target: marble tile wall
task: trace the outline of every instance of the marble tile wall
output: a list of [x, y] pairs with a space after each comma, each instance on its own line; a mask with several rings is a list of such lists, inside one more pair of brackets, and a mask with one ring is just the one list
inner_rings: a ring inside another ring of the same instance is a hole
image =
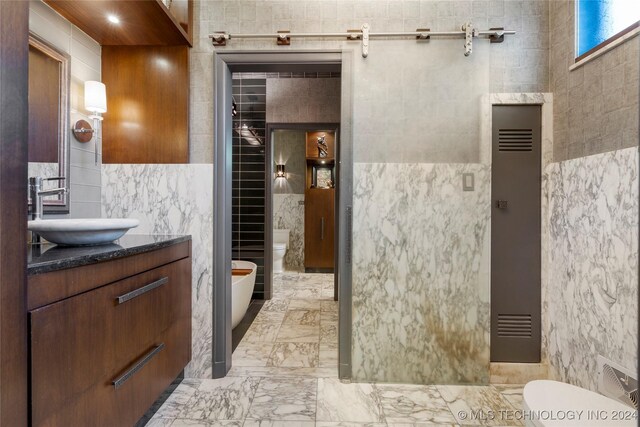
[[[70, 55], [71, 59], [70, 116], [70, 127], [79, 119], [90, 121], [88, 112], [84, 110], [84, 82], [88, 80], [101, 80], [101, 48], [99, 44], [40, 0], [30, 0], [29, 5], [29, 29], [33, 32], [58, 49]], [[94, 159], [94, 147], [95, 137], [90, 143], [79, 143], [70, 134], [70, 175], [69, 179], [70, 191], [70, 211], [68, 215], [47, 215], [47, 217], [62, 217], [83, 218], [100, 216], [101, 178], [100, 170], [101, 164], [101, 152], [96, 165]], [[58, 172], [52, 172], [51, 167], [40, 164], [29, 164], [29, 176], [42, 176], [47, 177], [58, 176]], [[49, 185], [57, 186], [57, 182], [53, 182]], [[25, 192], [28, 185], [25, 181]]]
[[[352, 358], [354, 379], [360, 381], [404, 382], [429, 384], [486, 383], [489, 377], [489, 316], [490, 170], [488, 166], [477, 164], [454, 164], [386, 163], [366, 164], [356, 163], [354, 167], [353, 276], [353, 329]], [[462, 173], [475, 173], [475, 192], [462, 192]]]
[[273, 194], [273, 223], [275, 229], [290, 229], [289, 248], [285, 255], [284, 262], [286, 270], [297, 271], [304, 270], [304, 199], [304, 194]]
[[190, 234], [192, 238], [192, 310], [193, 314], [192, 325], [192, 360], [185, 370], [185, 377], [210, 378], [212, 373], [211, 351], [212, 347], [212, 294], [213, 230], [213, 196], [212, 192], [213, 172], [213, 165], [137, 165], [129, 164], [113, 165], [109, 164], [102, 167], [102, 214], [104, 218], [117, 217], [128, 217], [140, 219], [140, 226], [129, 232], [133, 234]]
[[549, 209], [549, 287], [546, 291], [546, 303], [549, 312], [547, 328], [551, 374], [557, 379], [596, 391], [597, 380], [596, 365], [597, 356], [601, 355], [634, 371], [637, 365], [638, 345], [638, 170], [638, 148], [634, 147], [552, 164], [547, 169]]
[[634, 146], [638, 145], [638, 113], [640, 94], [639, 84], [640, 44], [640, 37], [637, 36], [577, 69], [570, 71], [569, 67], [574, 64], [575, 1], [570, 0], [549, 1], [550, 17], [549, 25], [551, 30], [549, 58], [550, 72], [550, 91], [554, 93], [555, 100], [554, 115], [554, 161], [561, 161]]

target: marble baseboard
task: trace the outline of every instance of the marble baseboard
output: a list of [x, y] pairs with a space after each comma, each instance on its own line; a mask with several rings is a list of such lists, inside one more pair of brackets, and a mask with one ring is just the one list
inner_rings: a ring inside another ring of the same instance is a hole
[[490, 384], [525, 384], [530, 381], [549, 378], [549, 368], [547, 364], [541, 363], [514, 363], [492, 362], [490, 365]]
[[637, 364], [638, 336], [638, 148], [629, 148], [552, 164], [547, 168], [549, 216], [548, 288], [544, 290], [545, 302], [548, 312], [548, 324], [546, 332], [549, 350], [550, 375], [554, 378], [596, 391], [597, 379], [597, 356], [601, 355], [634, 371]]
[[[358, 381], [372, 381], [432, 384], [443, 383], [489, 383], [489, 318], [490, 170], [488, 166], [477, 164], [371, 164], [355, 163], [354, 168], [354, 190], [353, 331], [352, 350], [353, 378]], [[474, 173], [476, 191], [462, 192], [462, 173]]]
[[108, 164], [102, 166], [102, 217], [128, 217], [140, 219], [140, 225], [129, 234], [188, 234], [192, 236], [192, 315], [192, 360], [185, 370], [185, 377], [210, 378], [212, 371], [212, 276], [213, 244], [213, 196], [212, 192], [213, 166], [204, 164], [160, 165]]

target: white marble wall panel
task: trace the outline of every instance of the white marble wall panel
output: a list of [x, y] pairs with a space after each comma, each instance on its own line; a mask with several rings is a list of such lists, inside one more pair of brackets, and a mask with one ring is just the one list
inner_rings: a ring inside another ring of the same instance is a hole
[[284, 260], [286, 270], [304, 270], [304, 249], [305, 245], [304, 236], [304, 194], [273, 194], [273, 223], [275, 229], [290, 229], [290, 235], [289, 247]]
[[554, 378], [596, 391], [597, 378], [596, 365], [597, 356], [601, 355], [632, 370], [637, 366], [638, 336], [638, 148], [634, 147], [552, 164], [547, 169], [548, 180], [550, 249], [549, 254], [549, 287], [544, 293], [549, 313], [548, 341], [551, 373]]
[[[490, 168], [480, 164], [379, 164], [356, 163], [354, 167], [353, 276], [353, 335], [352, 348], [353, 376], [355, 380], [418, 383], [487, 383], [489, 376], [489, 320]], [[475, 191], [462, 192], [462, 173], [475, 173]]]
[[186, 377], [210, 378], [212, 373], [212, 287], [213, 233], [213, 166], [203, 164], [169, 165], [149, 164], [145, 165], [122, 164], [118, 165], [102, 165], [102, 213], [104, 217], [128, 217], [140, 219], [140, 226], [130, 232], [132, 234], [188, 234], [192, 236], [192, 345], [192, 360], [185, 370]]

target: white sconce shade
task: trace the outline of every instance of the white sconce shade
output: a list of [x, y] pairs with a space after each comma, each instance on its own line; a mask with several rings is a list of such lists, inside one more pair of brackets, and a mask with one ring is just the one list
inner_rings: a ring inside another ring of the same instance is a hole
[[107, 110], [106, 87], [103, 83], [96, 81], [86, 81], [84, 86], [85, 96], [85, 109], [91, 112], [96, 113], [105, 113]]

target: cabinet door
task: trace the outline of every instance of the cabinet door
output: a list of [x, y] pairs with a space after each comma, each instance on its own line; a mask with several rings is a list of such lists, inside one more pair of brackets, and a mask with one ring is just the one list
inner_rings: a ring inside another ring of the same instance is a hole
[[306, 191], [305, 202], [305, 268], [316, 269], [332, 269], [334, 265], [334, 189], [310, 189]]
[[31, 343], [32, 420], [33, 426], [132, 426], [187, 364], [191, 355], [191, 259], [187, 258], [35, 310], [30, 312]]

